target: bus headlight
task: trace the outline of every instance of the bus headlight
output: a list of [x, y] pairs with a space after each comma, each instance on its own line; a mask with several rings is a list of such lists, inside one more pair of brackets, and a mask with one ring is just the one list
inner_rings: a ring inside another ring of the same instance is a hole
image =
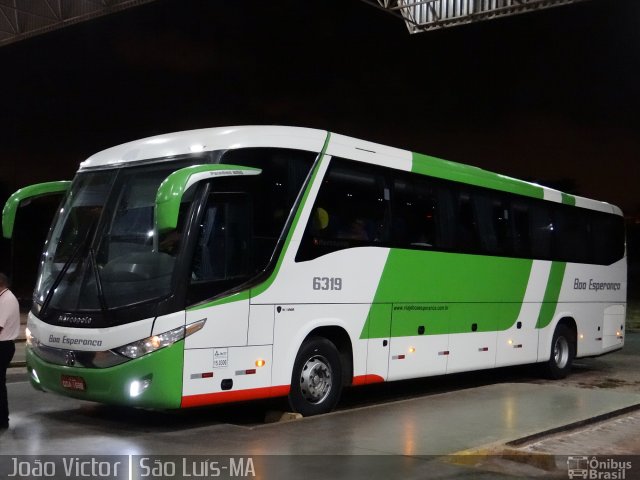
[[182, 326], [158, 335], [154, 335], [131, 343], [120, 347], [114, 348], [113, 351], [128, 358], [135, 359], [171, 345], [194, 333], [203, 327], [207, 319], [204, 319], [187, 326]]
[[184, 338], [185, 328], [182, 326], [161, 334], [148, 337], [114, 349], [115, 352], [132, 359], [135, 359], [171, 345], [176, 342]]
[[37, 339], [33, 335], [30, 329], [28, 327], [25, 329], [26, 345], [33, 348], [34, 344], [36, 345], [39, 343]]

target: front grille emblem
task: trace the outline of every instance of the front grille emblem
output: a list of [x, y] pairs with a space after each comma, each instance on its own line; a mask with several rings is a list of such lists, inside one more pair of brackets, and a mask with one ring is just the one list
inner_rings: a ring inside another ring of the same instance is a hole
[[75, 355], [73, 351], [68, 351], [66, 352], [65, 353], [65, 364], [70, 367], [75, 366], [76, 360], [76, 359]]

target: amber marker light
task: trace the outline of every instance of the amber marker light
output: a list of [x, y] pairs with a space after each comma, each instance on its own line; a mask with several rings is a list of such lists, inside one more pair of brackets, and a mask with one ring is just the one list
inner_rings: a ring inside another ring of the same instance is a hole
[[256, 367], [263, 367], [266, 363], [263, 359], [259, 359], [255, 361], [255, 362]]
[[416, 348], [412, 346], [410, 347], [409, 348], [409, 353], [414, 353], [416, 349], [414, 349]]

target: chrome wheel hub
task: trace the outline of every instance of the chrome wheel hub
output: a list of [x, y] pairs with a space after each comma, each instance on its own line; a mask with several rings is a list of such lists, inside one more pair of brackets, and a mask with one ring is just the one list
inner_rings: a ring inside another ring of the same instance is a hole
[[305, 363], [302, 369], [300, 381], [301, 392], [303, 396], [308, 402], [316, 404], [320, 403], [325, 400], [331, 391], [332, 383], [332, 371], [329, 363], [323, 356], [313, 356]]
[[558, 337], [555, 342], [553, 356], [554, 354], [554, 361], [557, 367], [561, 369], [565, 368], [567, 366], [569, 359], [569, 345], [567, 339], [563, 337]]

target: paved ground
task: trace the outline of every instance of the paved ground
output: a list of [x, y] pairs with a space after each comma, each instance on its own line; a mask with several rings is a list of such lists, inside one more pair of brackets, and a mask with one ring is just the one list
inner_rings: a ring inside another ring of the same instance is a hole
[[[284, 456], [265, 478], [295, 478], [273, 476], [285, 467], [298, 476], [309, 468], [308, 462], [338, 464], [346, 460], [340, 456], [351, 455], [357, 464], [363, 455], [391, 455], [380, 468], [361, 479], [391, 478], [385, 468], [405, 468], [402, 478], [489, 478], [528, 475], [533, 471], [538, 476], [562, 470], [539, 467], [538, 462], [504, 460], [500, 455], [513, 455], [515, 449], [506, 447], [505, 443], [622, 408], [640, 404], [640, 394], [561, 386], [524, 383], [501, 383], [348, 409], [321, 416], [291, 422], [261, 425], [244, 425], [245, 418], [265, 406], [261, 403], [228, 409], [214, 408], [175, 413], [152, 412], [102, 406], [33, 391], [25, 381], [8, 385], [12, 410], [12, 429], [0, 435], [0, 450], [3, 454], [64, 455], [203, 455]], [[341, 471], [332, 478], [359, 478]], [[503, 450], [486, 448], [476, 450], [481, 445], [500, 446]], [[470, 462], [473, 453], [482, 455], [479, 462]], [[329, 478], [316, 472], [308, 478]], [[329, 460], [318, 460], [318, 455], [332, 455]]]
[[[640, 409], [635, 410], [596, 421], [592, 420], [567, 428], [567, 424], [559, 426], [558, 431], [544, 432], [530, 439], [524, 438], [513, 441], [501, 441], [487, 444], [461, 452], [450, 460], [454, 463], [466, 465], [477, 471], [516, 474], [531, 478], [567, 478], [567, 457], [607, 460], [630, 461], [635, 464], [634, 468], [623, 473], [611, 471], [596, 472], [592, 478], [613, 478], [640, 479]], [[567, 388], [577, 388], [595, 391], [626, 392], [640, 394], [640, 331], [627, 331], [625, 350], [598, 358], [577, 360], [572, 375], [561, 381], [556, 381], [555, 385]], [[545, 384], [545, 380], [532, 379], [533, 384]]]
[[[526, 444], [520, 450], [532, 453], [555, 455], [640, 455], [640, 412], [634, 412], [629, 414], [621, 415], [605, 421], [566, 432], [548, 436]], [[629, 431], [635, 433], [635, 435], [629, 435]]]
[[[521, 383], [502, 383], [351, 409], [283, 424], [245, 425], [235, 419], [243, 414], [227, 410], [209, 409], [172, 414], [113, 408], [36, 392], [25, 381], [9, 384], [13, 428], [0, 438], [0, 451], [10, 453], [52, 454], [56, 453], [115, 454], [136, 452], [206, 454], [215, 446], [216, 453], [233, 455], [241, 453], [285, 455], [297, 454], [404, 455], [446, 455], [489, 443], [509, 441], [622, 408], [640, 404], [640, 394]], [[215, 439], [215, 444], [206, 444], [198, 441], [202, 434]]]
[[616, 468], [595, 470], [591, 477], [589, 472], [585, 472], [587, 478], [640, 479], [640, 410], [636, 409], [629, 413], [619, 415], [593, 423], [589, 421], [583, 425], [568, 429], [560, 428], [557, 433], [544, 433], [529, 440], [525, 438], [510, 442], [499, 442], [468, 450], [449, 457], [449, 463], [466, 466], [477, 472], [515, 475], [527, 478], [567, 478], [570, 459], [582, 459], [587, 462], [594, 461], [608, 465], [618, 465], [630, 462], [631, 467], [623, 472]]

